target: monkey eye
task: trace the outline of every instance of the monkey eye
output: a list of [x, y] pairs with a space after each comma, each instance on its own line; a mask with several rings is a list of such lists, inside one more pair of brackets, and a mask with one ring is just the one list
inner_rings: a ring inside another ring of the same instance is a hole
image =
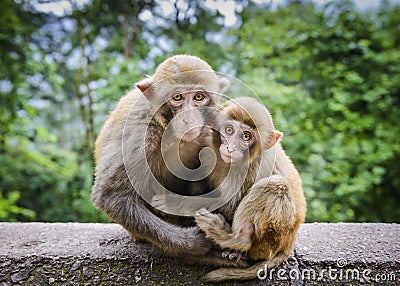
[[172, 97], [172, 98], [174, 101], [178, 101], [182, 100], [182, 94], [180, 93], [175, 93]]
[[241, 136], [241, 139], [247, 142], [249, 142], [252, 138], [252, 134], [248, 131], [244, 131]]
[[229, 125], [225, 127], [225, 130], [224, 130], [227, 135], [232, 135], [234, 133], [234, 129], [233, 126]]
[[196, 101], [200, 101], [204, 100], [205, 96], [201, 93], [196, 93], [194, 97], [194, 98]]

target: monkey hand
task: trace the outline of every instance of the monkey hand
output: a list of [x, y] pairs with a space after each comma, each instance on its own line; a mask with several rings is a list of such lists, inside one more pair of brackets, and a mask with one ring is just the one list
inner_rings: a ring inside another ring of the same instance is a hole
[[219, 239], [221, 233], [226, 234], [231, 231], [230, 225], [226, 221], [222, 214], [214, 214], [203, 208], [195, 215], [195, 220], [198, 226], [201, 230], [205, 232], [206, 236], [214, 240], [218, 237]]
[[223, 258], [238, 262], [241, 261], [247, 262], [248, 260], [248, 258], [246, 254], [242, 252], [234, 251], [236, 250], [224, 249], [221, 254]]

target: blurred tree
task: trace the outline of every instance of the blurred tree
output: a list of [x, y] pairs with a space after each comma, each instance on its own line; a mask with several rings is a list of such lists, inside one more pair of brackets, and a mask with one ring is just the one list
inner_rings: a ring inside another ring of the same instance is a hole
[[1, 2], [0, 17], [0, 110], [0, 152], [3, 152], [4, 146], [9, 135], [13, 134], [17, 135], [25, 133], [24, 127], [25, 119], [29, 119], [34, 114], [34, 110], [28, 105], [25, 90], [26, 77], [34, 75], [37, 71], [42, 69], [43, 65], [39, 62], [33, 56], [36, 51], [35, 47], [26, 44], [33, 41], [31, 36], [33, 31], [36, 31], [44, 22], [44, 15], [32, 12], [22, 9], [22, 5], [16, 3], [12, 0], [6, 0]]
[[89, 198], [92, 181], [94, 140], [109, 111], [113, 109], [118, 99], [146, 74], [151, 74], [159, 63], [172, 54], [187, 53], [202, 57], [215, 68], [237, 76], [255, 90], [272, 112], [278, 128], [285, 133], [283, 144], [300, 170], [309, 204], [308, 221], [399, 221], [400, 211], [395, 204], [400, 198], [400, 171], [396, 163], [399, 159], [400, 145], [398, 134], [400, 65], [399, 38], [399, 6], [384, 0], [377, 11], [358, 12], [351, 1], [343, 0], [319, 4], [312, 1], [287, 1], [276, 8], [270, 2], [262, 4], [251, 1], [236, 1], [234, 8], [240, 20], [232, 26], [225, 26], [225, 19], [210, 1], [104, 0], [84, 2], [70, 0], [71, 8], [60, 14], [37, 12], [43, 1], [19, 1], [5, 0], [0, 3], [0, 191], [0, 220], [89, 221], [105, 221], [92, 206]]
[[[199, 56], [204, 57], [209, 52], [204, 38], [207, 30], [221, 28], [222, 24], [214, 25], [212, 20], [221, 16], [209, 15], [209, 11], [195, 1], [191, 1], [188, 8], [181, 0], [174, 3], [176, 18], [172, 20], [152, 1], [124, 0], [123, 5], [110, 0], [97, 1], [93, 3], [80, 4], [71, 0], [71, 10], [62, 15], [37, 13], [36, 8], [42, 3], [35, 1], [15, 2], [11, 0], [0, 4], [0, 8], [4, 5], [7, 17], [14, 17], [17, 25], [11, 27], [18, 33], [26, 30], [24, 41], [17, 42], [21, 46], [29, 46], [31, 50], [21, 49], [26, 55], [26, 61], [21, 61], [20, 57], [14, 59], [12, 55], [16, 45], [10, 48], [11, 58], [20, 71], [18, 79], [6, 78], [2, 83], [6, 90], [8, 85], [19, 92], [18, 97], [10, 93], [8, 99], [12, 101], [13, 118], [4, 118], [3, 139], [12, 140], [13, 145], [4, 145], [4, 154], [1, 158], [5, 163], [0, 184], [6, 196], [17, 190], [20, 194], [19, 205], [34, 210], [37, 214], [36, 219], [48, 221], [67, 220], [100, 220], [104, 218], [96, 216], [93, 207], [87, 208], [91, 186], [92, 160], [94, 142], [97, 131], [104, 121], [108, 110], [112, 109], [120, 97], [148, 72], [152, 72], [157, 63], [168, 56], [159, 47], [155, 41], [159, 37], [164, 37], [170, 55], [175, 48], [190, 54], [191, 47], [197, 47]], [[74, 160], [68, 159], [71, 155], [65, 150], [55, 149], [49, 153], [49, 143], [64, 148], [68, 148], [79, 154]], [[158, 21], [164, 21], [166, 25], [154, 26], [153, 22], [139, 16], [144, 12], [153, 16]], [[26, 134], [8, 132], [8, 126], [18, 126], [11, 121], [19, 122], [22, 129]], [[2, 37], [14, 44], [14, 40], [6, 37], [14, 33], [10, 30], [5, 30]], [[71, 173], [65, 172], [62, 166], [65, 161], [71, 163]], [[28, 116], [16, 117], [18, 109], [30, 112]], [[198, 45], [191, 42], [191, 34], [199, 36]], [[63, 156], [56, 160], [52, 157], [56, 151]], [[30, 15], [22, 23], [20, 18], [23, 13]], [[4, 69], [3, 76], [13, 76]], [[57, 208], [54, 204], [60, 201], [64, 202]], [[25, 185], [29, 180], [39, 183]], [[80, 212], [75, 207], [85, 205]], [[7, 202], [15, 204], [15, 200], [8, 199]], [[3, 17], [5, 25], [10, 20]], [[189, 20], [199, 23], [190, 25]], [[202, 18], [211, 20], [202, 23]], [[214, 51], [218, 45], [213, 43]], [[37, 24], [31, 26], [31, 20]], [[26, 141], [26, 137], [30, 138], [30, 143]], [[32, 18], [40, 18], [40, 22]], [[27, 161], [32, 161], [26, 167]], [[82, 214], [84, 209], [89, 210]], [[35, 69], [28, 70], [30, 66]]]
[[395, 123], [400, 115], [399, 103], [400, 85], [400, 52], [399, 48], [400, 35], [397, 31], [400, 23], [398, 16], [400, 5], [392, 6], [390, 13], [387, 9], [388, 2], [382, 4], [383, 10], [362, 14], [358, 13], [349, 1], [329, 3], [325, 9], [335, 11], [326, 16], [324, 33], [306, 39], [304, 43], [311, 52], [301, 66], [303, 73], [302, 79], [305, 87], [319, 104], [314, 108], [309, 110], [309, 115], [317, 119], [314, 125], [321, 132], [315, 137], [314, 149], [321, 149], [321, 142], [325, 142], [324, 150], [325, 170], [330, 174], [323, 179], [325, 183], [323, 187], [331, 187], [332, 193], [324, 196], [329, 213], [325, 219], [332, 220], [380, 221], [397, 221], [400, 217], [400, 212], [396, 203], [400, 198], [399, 169], [396, 163], [400, 158], [399, 126]]
[[20, 207], [20, 206], [16, 205], [20, 197], [20, 193], [17, 191], [9, 192], [7, 198], [4, 198], [0, 189], [0, 221], [4, 221], [13, 222], [28, 219], [34, 219], [36, 215], [34, 211]]
[[[30, 2], [2, 1], [0, 5], [0, 30], [0, 55], [1, 59], [0, 76], [0, 163], [0, 187], [2, 195], [0, 199], [0, 220], [22, 220], [65, 221], [71, 220], [94, 221], [105, 220], [92, 206], [88, 197], [91, 184], [90, 175], [92, 169], [76, 164], [77, 160], [67, 159], [75, 155], [55, 147], [49, 148], [48, 144], [54, 144], [57, 139], [45, 129], [50, 122], [43, 116], [42, 111], [47, 115], [57, 116], [57, 110], [52, 103], [60, 103], [59, 93], [63, 94], [62, 86], [63, 78], [59, 76], [55, 61], [57, 54], [57, 35], [49, 32], [48, 25], [54, 24], [55, 20], [54, 16], [37, 12]], [[79, 205], [86, 208], [78, 209]], [[66, 162], [69, 166], [63, 166]]]
[[[33, 138], [39, 129], [28, 129], [26, 125], [35, 114], [35, 110], [28, 104], [29, 94], [26, 87], [27, 79], [43, 68], [43, 65], [33, 57], [36, 51], [35, 47], [25, 44], [33, 41], [31, 33], [44, 23], [44, 15], [42, 15], [22, 9], [22, 5], [10, 0], [1, 1], [0, 7], [0, 159], [7, 155], [9, 141], [17, 136], [21, 136]], [[19, 217], [30, 219], [34, 218], [35, 213], [27, 209], [17, 206], [21, 194], [16, 190], [12, 190], [4, 189], [2, 182], [4, 178], [0, 177], [0, 220], [15, 220]]]
[[358, 13], [351, 1], [333, 1], [321, 7], [307, 1], [294, 1], [290, 5], [280, 7], [276, 10], [262, 11], [247, 8], [242, 14], [243, 24], [240, 30], [231, 32], [238, 37], [235, 50], [230, 53], [241, 60], [237, 62], [238, 69], [262, 97], [267, 106], [271, 106], [283, 131], [289, 131], [283, 142], [302, 174], [309, 206], [308, 221], [399, 221], [400, 211], [395, 203], [400, 199], [399, 176], [400, 170], [396, 164], [399, 159], [400, 143], [398, 135], [400, 130], [396, 120], [399, 115], [399, 91], [400, 83], [398, 16], [399, 6], [384, 2], [378, 12]]
[[[87, 190], [91, 188], [91, 181], [90, 176], [80, 174], [90, 174], [90, 169], [82, 167], [78, 165], [77, 155], [69, 151], [62, 150], [50, 145], [43, 146], [40, 150], [36, 150], [32, 149], [31, 144], [27, 142], [20, 142], [19, 146], [9, 147], [6, 153], [0, 156], [0, 186], [8, 195], [8, 202], [14, 204], [18, 201], [19, 208], [15, 206], [8, 211], [9, 219], [17, 217], [20, 220], [28, 220], [35, 219], [41, 221], [106, 221], [91, 205]], [[7, 208], [1, 210], [7, 212]]]
[[157, 65], [168, 56], [175, 54], [189, 54], [197, 56], [203, 59], [212, 65], [214, 69], [218, 69], [221, 65], [225, 63], [225, 56], [224, 51], [218, 38], [223, 38], [227, 29], [224, 25], [224, 17], [218, 11], [208, 8], [203, 1], [188, 0], [190, 1], [171, 1], [171, 13], [164, 15], [162, 11], [155, 9], [154, 16], [166, 24], [160, 26], [156, 29], [152, 29], [152, 32], [155, 36], [168, 39], [169, 45], [156, 60]]

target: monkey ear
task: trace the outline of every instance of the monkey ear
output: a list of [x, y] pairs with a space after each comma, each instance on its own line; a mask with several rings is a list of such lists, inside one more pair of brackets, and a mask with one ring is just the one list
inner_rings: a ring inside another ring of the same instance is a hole
[[280, 141], [283, 135], [283, 133], [275, 129], [273, 133], [269, 133], [268, 136], [266, 144], [266, 148], [269, 149], [271, 148]]
[[153, 83], [153, 79], [151, 78], [147, 78], [141, 81], [136, 84], [137, 88], [149, 99], [152, 93], [150, 88]]
[[222, 93], [228, 89], [230, 85], [230, 81], [226, 78], [221, 77], [221, 78], [218, 79], [218, 85], [219, 91], [217, 92]]

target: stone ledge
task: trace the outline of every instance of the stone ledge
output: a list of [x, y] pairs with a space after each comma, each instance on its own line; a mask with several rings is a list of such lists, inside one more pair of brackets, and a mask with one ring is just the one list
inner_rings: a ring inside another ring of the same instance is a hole
[[[200, 278], [211, 269], [207, 267], [188, 265], [176, 260], [163, 258], [153, 258], [149, 257], [150, 245], [133, 242], [128, 234], [121, 226], [114, 224], [46, 223], [0, 223], [0, 286], [13, 285], [189, 285], [201, 285]], [[353, 285], [364, 284], [400, 285], [400, 224], [393, 224], [313, 223], [302, 225], [298, 237], [294, 254], [286, 263], [266, 276], [264, 280], [254, 280], [250, 282], [227, 283], [226, 285], [308, 285], [312, 284], [339, 285], [349, 283]]]

